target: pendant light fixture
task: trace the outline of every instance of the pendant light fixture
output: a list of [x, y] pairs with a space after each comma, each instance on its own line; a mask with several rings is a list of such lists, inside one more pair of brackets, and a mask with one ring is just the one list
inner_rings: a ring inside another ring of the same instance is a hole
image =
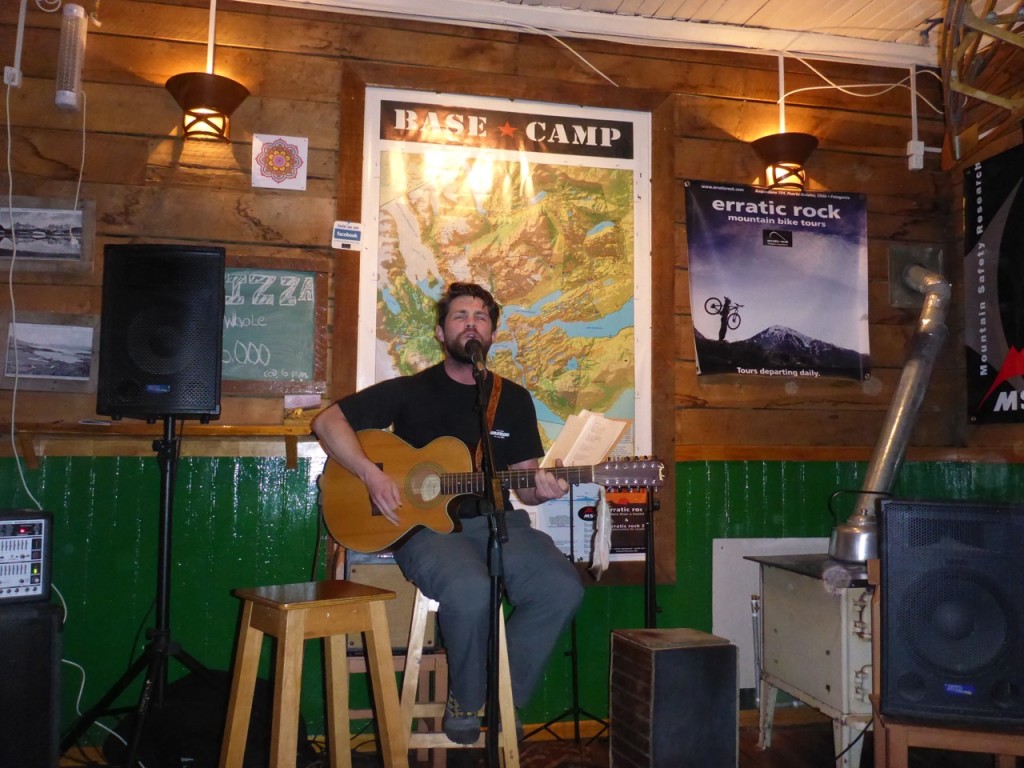
[[249, 91], [241, 84], [229, 78], [214, 73], [214, 45], [216, 22], [216, 0], [211, 0], [206, 72], [188, 72], [172, 76], [164, 85], [183, 111], [183, 136], [188, 139], [228, 140], [230, 116], [249, 95]]
[[818, 145], [818, 139], [811, 134], [786, 131], [785, 112], [784, 57], [779, 56], [779, 133], [767, 135], [750, 143], [765, 166], [764, 185], [771, 189], [794, 191], [803, 191], [806, 184], [806, 172], [803, 165]]

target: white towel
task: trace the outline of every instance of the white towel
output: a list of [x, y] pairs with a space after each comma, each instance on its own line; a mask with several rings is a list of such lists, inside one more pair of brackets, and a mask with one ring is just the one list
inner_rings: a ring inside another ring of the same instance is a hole
[[594, 533], [590, 571], [597, 581], [607, 569], [609, 564], [611, 529], [610, 509], [606, 497], [604, 487], [598, 487], [599, 494]]

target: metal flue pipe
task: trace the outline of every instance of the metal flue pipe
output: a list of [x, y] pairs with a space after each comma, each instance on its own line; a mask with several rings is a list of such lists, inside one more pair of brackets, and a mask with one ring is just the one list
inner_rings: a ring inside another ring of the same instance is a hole
[[904, 284], [926, 296], [916, 331], [911, 340], [909, 353], [887, 413], [880, 438], [874, 450], [852, 514], [846, 523], [836, 526], [831, 535], [829, 553], [832, 558], [845, 562], [862, 563], [877, 557], [877, 523], [875, 509], [878, 498], [890, 492], [903, 461], [907, 445], [938, 354], [948, 333], [945, 321], [951, 298], [950, 284], [941, 276], [918, 265], [910, 265], [903, 273]]

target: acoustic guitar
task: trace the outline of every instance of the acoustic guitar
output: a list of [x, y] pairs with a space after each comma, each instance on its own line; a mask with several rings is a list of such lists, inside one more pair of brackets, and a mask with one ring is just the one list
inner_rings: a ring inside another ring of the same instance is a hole
[[[356, 433], [367, 456], [398, 483], [402, 495], [401, 523], [397, 526], [390, 522], [373, 503], [363, 481], [335, 462], [329, 460], [319, 480], [322, 510], [328, 530], [336, 540], [349, 550], [366, 553], [387, 549], [413, 529], [422, 526], [440, 533], [449, 533], [454, 529], [456, 500], [467, 494], [483, 494], [485, 479], [483, 472], [474, 472], [468, 448], [458, 438], [440, 437], [418, 450], [388, 431], [364, 430]], [[618, 458], [593, 466], [550, 467], [550, 472], [572, 484], [595, 483], [613, 487], [657, 487], [664, 484], [664, 464], [653, 458]], [[536, 470], [509, 470], [496, 473], [503, 487], [512, 490], [534, 486]]]

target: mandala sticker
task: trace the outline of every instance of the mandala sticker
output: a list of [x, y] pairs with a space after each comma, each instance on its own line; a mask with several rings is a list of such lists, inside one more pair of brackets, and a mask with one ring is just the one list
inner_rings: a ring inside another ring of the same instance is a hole
[[305, 190], [308, 146], [308, 138], [263, 135], [255, 134], [253, 140], [252, 171], [252, 186], [284, 189]]

